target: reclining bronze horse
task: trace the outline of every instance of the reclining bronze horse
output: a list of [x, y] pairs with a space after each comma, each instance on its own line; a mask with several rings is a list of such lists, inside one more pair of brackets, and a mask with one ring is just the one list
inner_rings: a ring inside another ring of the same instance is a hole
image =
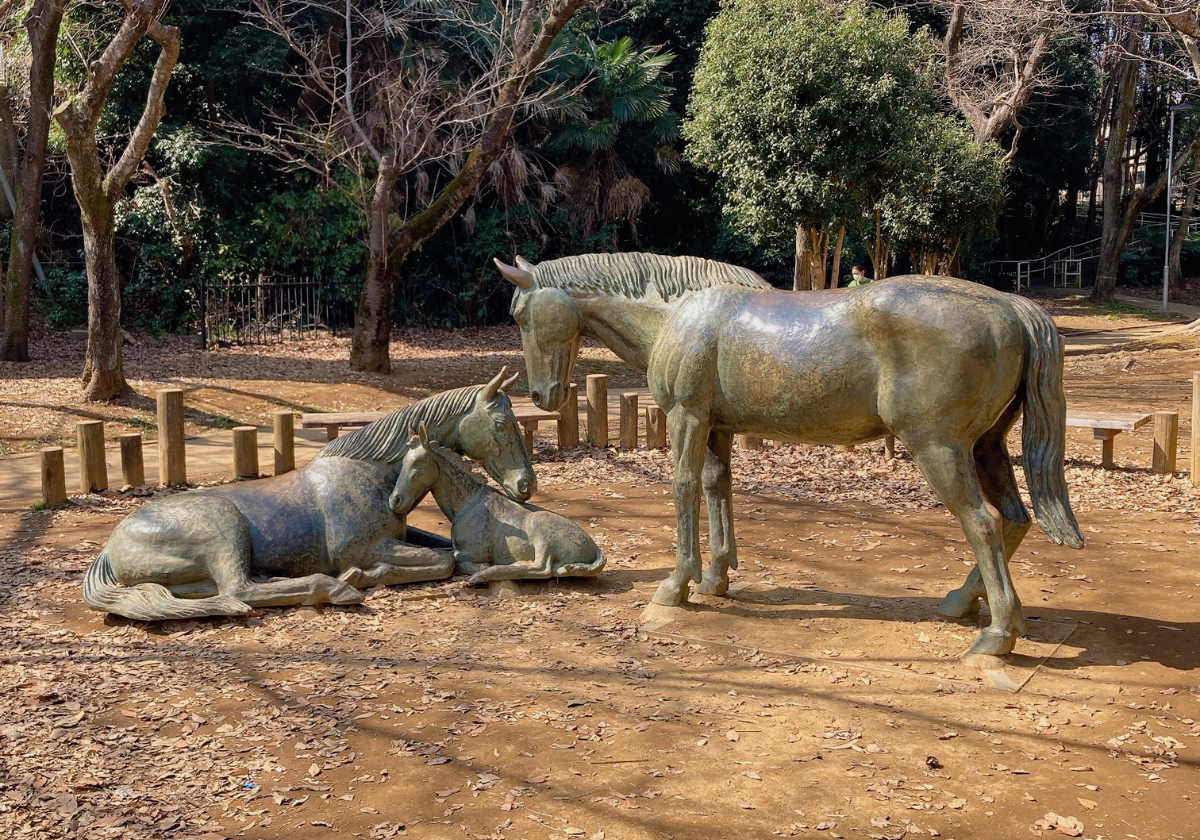
[[[1055, 326], [1047, 314], [1031, 301], [961, 280], [928, 276], [901, 277], [855, 289], [796, 293], [778, 292], [750, 270], [696, 258], [602, 253], [512, 267], [496, 261], [503, 275], [517, 287], [510, 310], [520, 327], [532, 399], [542, 409], [557, 410], [566, 398], [581, 335], [596, 339], [647, 376], [650, 392], [668, 416], [678, 530], [675, 572], [656, 590], [655, 604], [678, 605], [687, 599], [689, 577], [703, 594], [725, 594], [730, 566], [737, 568], [731, 505], [730, 451], [734, 431], [811, 444], [857, 444], [893, 434], [903, 442], [939, 498], [959, 520], [978, 561], [965, 584], [948, 595], [938, 609], [943, 616], [964, 617], [987, 598], [992, 622], [975, 639], [970, 652], [997, 655], [1010, 652], [1026, 628], [1007, 565], [1030, 526], [1010, 463], [1005, 437], [1023, 412], [1022, 459], [1037, 521], [1054, 542], [1078, 548], [1084, 543], [1070, 506], [1064, 475], [1065, 403], [1062, 387], [1063, 356]], [[702, 485], [707, 501], [712, 562], [702, 579], [698, 555], [699, 492]]]
[[[274, 478], [182, 493], [145, 505], [120, 522], [84, 577], [83, 600], [95, 609], [147, 621], [245, 613], [256, 606], [360, 602], [365, 587], [449, 578], [456, 564], [448, 542], [437, 548], [435, 537], [406, 527], [407, 509], [394, 511], [388, 503], [414, 427], [425, 423], [430, 439], [477, 460], [510, 497], [525, 502], [536, 489], [536, 479], [505, 389], [513, 384], [503, 369], [487, 384], [445, 392], [405, 407], [328, 444], [303, 468]], [[256, 581], [251, 576], [271, 576], [272, 580]]]

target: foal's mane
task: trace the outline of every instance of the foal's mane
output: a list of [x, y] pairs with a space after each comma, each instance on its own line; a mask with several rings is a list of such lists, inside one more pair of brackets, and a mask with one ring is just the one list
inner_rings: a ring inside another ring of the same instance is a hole
[[531, 268], [535, 288], [557, 288], [570, 292], [596, 293], [633, 298], [644, 297], [649, 287], [653, 286], [664, 301], [690, 292], [725, 285], [733, 285], [756, 289], [771, 289], [771, 285], [753, 271], [733, 265], [691, 256], [667, 256], [645, 253], [604, 253], [568, 257], [542, 262]]
[[472, 493], [481, 486], [486, 486], [485, 482], [481, 481], [469, 465], [452, 450], [431, 441], [427, 447], [434, 458], [438, 459], [445, 468], [442, 472], [445, 479], [457, 485], [457, 489], [462, 489]]
[[402, 459], [408, 448], [407, 442], [411, 433], [423, 422], [432, 428], [470, 412], [477, 396], [488, 385], [476, 385], [440, 393], [399, 409], [375, 422], [347, 434], [329, 443], [317, 453], [316, 458], [340, 456], [361, 460], [372, 460], [394, 463]]

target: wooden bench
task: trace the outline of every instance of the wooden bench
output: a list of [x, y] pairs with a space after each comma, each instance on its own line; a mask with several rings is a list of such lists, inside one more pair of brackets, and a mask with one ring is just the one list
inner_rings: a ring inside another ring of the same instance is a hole
[[1114, 469], [1114, 455], [1113, 438], [1120, 432], [1133, 431], [1150, 422], [1153, 414], [1127, 414], [1093, 411], [1085, 412], [1068, 412], [1066, 422], [1067, 427], [1086, 428], [1092, 429], [1094, 438], [1102, 442], [1102, 469]]
[[[390, 412], [375, 411], [371, 412], [326, 412], [301, 414], [301, 428], [325, 428], [328, 441], [336, 440], [341, 428], [353, 428], [365, 426], [383, 418]], [[544, 411], [531, 404], [514, 404], [513, 412], [524, 433], [524, 440], [528, 453], [533, 454], [533, 435], [541, 422], [560, 419], [560, 413]]]

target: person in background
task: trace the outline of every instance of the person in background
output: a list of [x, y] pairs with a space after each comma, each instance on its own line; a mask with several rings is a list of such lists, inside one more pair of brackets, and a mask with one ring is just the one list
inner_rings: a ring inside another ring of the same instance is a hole
[[866, 276], [864, 266], [855, 264], [852, 268], [850, 281], [847, 285], [848, 288], [870, 284], [873, 280]]

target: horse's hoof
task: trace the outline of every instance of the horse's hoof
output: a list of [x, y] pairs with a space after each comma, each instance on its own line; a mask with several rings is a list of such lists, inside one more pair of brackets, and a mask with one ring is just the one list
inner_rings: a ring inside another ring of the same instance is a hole
[[350, 585], [339, 582], [339, 586], [332, 589], [329, 595], [329, 602], [336, 605], [342, 605], [362, 603], [365, 598], [365, 594]]
[[723, 578], [717, 579], [710, 579], [706, 575], [698, 585], [696, 589], [696, 593], [701, 595], [718, 596], [722, 596], [727, 593], [729, 584], [728, 580]]
[[994, 630], [989, 627], [980, 632], [966, 654], [967, 656], [976, 655], [1002, 656], [1011, 652], [1014, 648], [1017, 637], [1012, 633]]
[[1013, 631], [1016, 638], [1023, 638], [1027, 633], [1027, 628], [1025, 620], [1022, 615], [1014, 622]]
[[978, 597], [974, 597], [962, 594], [960, 590], [954, 590], [947, 595], [936, 609], [937, 615], [949, 619], [959, 619], [978, 616], [981, 608], [981, 601]]
[[687, 583], [680, 584], [669, 578], [661, 583], [652, 598], [653, 603], [661, 606], [674, 607], [680, 606], [687, 602]]

